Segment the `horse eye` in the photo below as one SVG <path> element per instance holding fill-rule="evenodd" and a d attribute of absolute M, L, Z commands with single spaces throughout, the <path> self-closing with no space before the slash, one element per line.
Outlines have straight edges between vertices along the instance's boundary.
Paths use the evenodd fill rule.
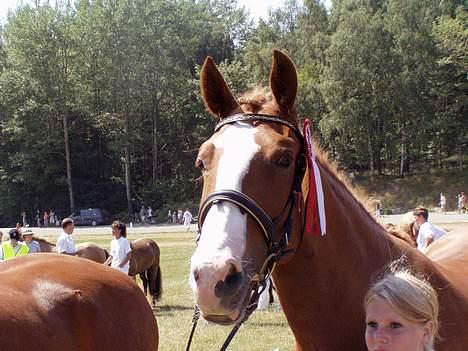
<path fill-rule="evenodd" d="M 205 165 L 202 159 L 198 158 L 197 158 L 195 162 L 195 167 L 202 171 L 206 170 L 205 169 Z"/>
<path fill-rule="evenodd" d="M 290 166 L 293 160 L 293 157 L 289 154 L 283 154 L 279 160 L 278 160 L 277 164 L 282 167 L 286 168 Z"/>

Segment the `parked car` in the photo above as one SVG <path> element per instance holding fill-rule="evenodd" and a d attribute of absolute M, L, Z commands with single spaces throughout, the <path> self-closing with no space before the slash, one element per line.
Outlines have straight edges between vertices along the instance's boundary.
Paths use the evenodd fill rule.
<path fill-rule="evenodd" d="M 97 208 L 89 208 L 87 209 L 80 209 L 73 212 L 69 217 L 74 221 L 75 225 L 89 225 L 93 226 L 105 224 L 111 224 L 111 217 L 109 213 L 105 210 Z"/>

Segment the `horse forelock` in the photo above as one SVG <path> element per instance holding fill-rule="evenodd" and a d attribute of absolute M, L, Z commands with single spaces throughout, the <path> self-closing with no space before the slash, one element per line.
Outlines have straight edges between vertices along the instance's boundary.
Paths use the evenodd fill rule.
<path fill-rule="evenodd" d="M 264 87 L 258 86 L 254 88 L 241 94 L 237 99 L 244 113 L 261 113 L 263 114 L 281 117 L 297 125 L 297 119 L 295 107 L 288 111 L 284 111 L 279 107 L 274 98 L 270 90 Z"/>

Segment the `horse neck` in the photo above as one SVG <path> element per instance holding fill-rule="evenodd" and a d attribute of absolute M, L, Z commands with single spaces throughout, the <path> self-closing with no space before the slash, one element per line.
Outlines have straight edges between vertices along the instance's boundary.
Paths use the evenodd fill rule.
<path fill-rule="evenodd" d="M 293 259 L 286 263 L 278 266 L 274 276 L 277 291 L 286 315 L 298 342 L 302 337 L 304 345 L 329 345 L 323 349 L 336 350 L 363 342 L 364 316 L 362 306 L 363 297 L 377 271 L 394 259 L 399 257 L 411 247 L 397 239 L 391 238 L 356 199 L 330 168 L 320 165 L 325 201 L 325 210 L 327 219 L 326 236 L 315 236 L 305 235 Z M 348 336 L 360 334 L 359 339 L 353 340 L 344 338 L 340 341 L 340 336 L 336 336 L 336 325 L 341 325 L 349 331 Z M 354 328 L 356 333 L 351 333 Z"/>
<path fill-rule="evenodd" d="M 41 252 L 55 252 L 56 250 L 56 245 L 47 241 L 47 240 L 33 236 L 33 240 L 37 241 L 39 244 L 41 248 Z"/>

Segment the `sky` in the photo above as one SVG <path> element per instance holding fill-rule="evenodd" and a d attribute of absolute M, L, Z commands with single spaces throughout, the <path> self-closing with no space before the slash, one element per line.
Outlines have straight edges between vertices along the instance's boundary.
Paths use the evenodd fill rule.
<path fill-rule="evenodd" d="M 267 16 L 269 7 L 274 9 L 280 7 L 284 2 L 284 0 L 238 0 L 240 5 L 244 6 L 248 9 L 252 16 L 257 19 L 261 17 L 265 18 Z M 23 3 L 31 2 L 31 0 L 0 0 L 0 22 L 5 23 L 9 7 L 11 9 L 16 8 L 18 4 Z M 324 0 L 327 7 L 331 7 L 331 0 Z"/>

